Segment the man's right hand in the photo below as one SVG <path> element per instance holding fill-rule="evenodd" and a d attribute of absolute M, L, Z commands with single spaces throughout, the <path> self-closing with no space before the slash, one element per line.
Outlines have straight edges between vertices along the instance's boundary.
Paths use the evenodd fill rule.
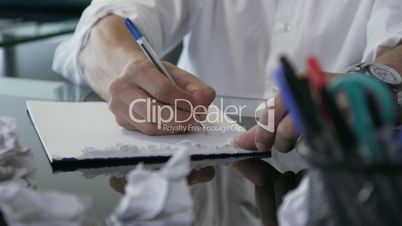
<path fill-rule="evenodd" d="M 159 135 L 185 132 L 180 130 L 170 131 L 163 130 L 163 127 L 159 128 L 157 122 L 168 118 L 170 109 L 175 110 L 175 101 L 179 99 L 187 100 L 187 102 L 181 101 L 177 107 L 177 121 L 186 119 L 191 116 L 191 107 L 201 106 L 208 107 L 215 98 L 215 90 L 195 77 L 171 64 L 164 63 L 178 86 L 174 85 L 162 74 L 156 68 L 147 58 L 124 25 L 124 19 L 116 15 L 109 15 L 100 20 L 92 29 L 88 42 L 79 54 L 79 61 L 89 84 L 102 98 L 109 102 L 110 110 L 114 113 L 117 123 L 127 129 L 137 130 L 150 135 Z M 179 126 L 198 125 L 192 116 L 191 119 L 181 123 L 175 122 L 174 118 L 161 124 L 167 126 Z M 152 107 L 163 109 L 160 114 L 152 114 Z M 151 107 L 142 101 L 150 97 Z M 136 100 L 137 104 L 131 104 Z M 132 105 L 132 111 L 128 111 Z"/>
<path fill-rule="evenodd" d="M 184 71 L 169 63 L 164 63 L 177 85 L 177 86 L 172 83 L 161 73 L 145 57 L 131 61 L 125 66 L 120 75 L 113 80 L 109 86 L 109 108 L 114 113 L 117 123 L 121 126 L 128 129 L 141 131 L 142 133 L 150 135 L 161 135 L 174 134 L 186 132 L 185 128 L 189 126 L 199 127 L 199 120 L 202 119 L 202 114 L 195 118 L 193 110 L 197 106 L 203 106 L 207 109 L 214 99 L 215 95 L 214 89 L 204 83 L 189 73 Z"/>

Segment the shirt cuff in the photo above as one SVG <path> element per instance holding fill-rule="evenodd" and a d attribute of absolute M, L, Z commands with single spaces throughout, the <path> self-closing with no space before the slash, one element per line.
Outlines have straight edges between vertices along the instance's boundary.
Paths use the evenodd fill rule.
<path fill-rule="evenodd" d="M 136 20 L 139 16 L 136 4 L 129 0 L 94 0 L 89 7 L 85 9 L 75 31 L 73 36 L 68 40 L 60 44 L 57 48 L 55 52 L 52 69 L 75 84 L 87 85 L 84 73 L 79 62 L 79 55 L 81 51 L 86 45 L 89 38 L 92 27 L 101 19 L 106 16 L 112 14 L 132 19 L 141 30 L 145 27 L 141 22 Z"/>
<path fill-rule="evenodd" d="M 376 59 L 377 58 L 400 44 L 401 44 L 402 40 L 402 30 L 401 32 L 390 34 L 371 47 L 366 49 L 366 50 L 363 57 L 363 62 L 368 63 L 373 63 Z"/>

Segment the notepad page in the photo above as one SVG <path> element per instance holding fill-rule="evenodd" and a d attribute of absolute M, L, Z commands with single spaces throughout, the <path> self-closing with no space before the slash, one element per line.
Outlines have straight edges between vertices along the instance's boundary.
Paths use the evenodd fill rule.
<path fill-rule="evenodd" d="M 99 102 L 72 103 L 68 102 L 28 101 L 27 106 L 30 116 L 48 156 L 51 161 L 67 159 L 85 160 L 92 159 L 125 158 L 170 156 L 180 147 L 184 145 L 190 146 L 192 151 L 191 155 L 232 154 L 251 153 L 250 151 L 241 149 L 233 145 L 232 142 L 235 136 L 245 130 L 236 123 L 227 117 L 223 117 L 223 120 L 207 124 L 206 127 L 216 127 L 229 128 L 225 131 L 213 131 L 184 134 L 179 135 L 151 136 L 145 135 L 139 132 L 125 129 L 119 126 L 116 122 L 114 116 L 108 109 L 107 103 Z M 209 107 L 209 114 L 213 113 L 222 117 L 223 113 L 215 108 Z"/>

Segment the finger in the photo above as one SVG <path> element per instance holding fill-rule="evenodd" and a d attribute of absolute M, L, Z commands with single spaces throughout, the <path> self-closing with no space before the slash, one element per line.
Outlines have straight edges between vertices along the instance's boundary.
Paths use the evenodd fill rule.
<path fill-rule="evenodd" d="M 181 109 L 188 111 L 193 110 L 190 108 L 201 104 L 198 99 L 194 97 L 192 93 L 186 91 L 180 87 L 172 83 L 161 73 L 157 69 L 153 67 L 149 67 L 147 68 L 142 68 L 140 75 L 137 71 L 134 77 L 130 72 L 126 72 L 125 75 L 127 79 L 131 79 L 133 84 L 135 84 L 139 87 L 145 91 L 151 96 L 163 103 L 177 106 Z"/>
<path fill-rule="evenodd" d="M 214 167 L 210 166 L 197 170 L 193 169 L 187 179 L 189 185 L 193 185 L 197 184 L 204 183 L 211 181 L 214 177 L 215 175 L 215 171 Z"/>
<path fill-rule="evenodd" d="M 130 87 L 121 91 L 120 100 L 129 106 L 129 110 L 133 110 L 143 119 L 147 119 L 148 122 L 157 123 L 166 125 L 171 126 L 186 126 L 191 125 L 195 126 L 199 125 L 195 117 L 191 112 L 187 112 L 170 105 L 166 105 L 156 100 L 151 98 L 147 93 L 140 89 L 136 87 Z"/>
<path fill-rule="evenodd" d="M 165 62 L 167 69 L 171 72 L 173 78 L 179 87 L 192 94 L 199 104 L 205 106 L 209 106 L 215 98 L 216 94 L 214 89 L 200 80 L 196 77 L 189 73 L 179 68 L 172 64 Z"/>
<path fill-rule="evenodd" d="M 253 127 L 245 132 L 244 132 L 236 136 L 233 142 L 241 148 L 250 150 L 254 150 L 256 149 L 255 142 L 255 136 L 257 128 L 257 125 Z"/>
<path fill-rule="evenodd" d="M 128 108 L 126 107 L 125 103 L 122 102 L 116 97 L 111 96 L 109 100 L 108 107 L 110 111 L 114 114 L 115 118 L 116 121 L 118 125 L 126 129 L 133 130 L 138 130 L 134 124 L 129 116 Z M 132 113 L 134 117 L 142 120 L 142 118 L 134 112 Z M 128 110 L 126 112 L 125 108 L 126 109 Z"/>
<path fill-rule="evenodd" d="M 276 95 L 273 100 L 275 100 L 272 107 L 274 108 L 270 109 L 271 105 L 263 111 L 259 120 L 258 126 L 256 130 L 256 134 L 255 138 L 256 148 L 260 151 L 269 151 L 273 145 L 275 136 L 275 131 L 270 131 L 269 130 L 269 123 L 274 123 L 274 127 L 276 131 L 276 129 L 280 121 L 283 119 L 287 112 L 286 108 L 283 103 L 279 95 Z M 272 120 L 272 116 L 274 117 Z"/>
<path fill-rule="evenodd" d="M 145 134 L 150 135 L 163 135 L 178 134 L 184 132 L 177 130 L 164 130 L 158 127 L 156 123 L 147 123 L 145 119 L 141 118 L 135 111 L 129 113 L 129 107 L 123 102 L 119 100 L 114 100 L 112 97 L 109 103 L 109 109 L 114 113 L 117 123 L 121 123 L 123 121 L 128 122 L 134 127 L 138 130 Z M 129 126 L 124 124 L 118 124 L 128 129 L 133 128 Z"/>
<path fill-rule="evenodd" d="M 236 163 L 234 165 L 235 170 L 242 176 L 257 186 L 264 186 L 264 185 L 272 183 L 280 174 L 276 169 L 266 162 L 260 159 L 246 159 L 248 160 L 243 160 L 239 161 Z"/>
<path fill-rule="evenodd" d="M 287 114 L 281 121 L 278 125 L 276 131 L 275 139 L 274 141 L 274 145 L 277 150 L 281 152 L 288 152 L 292 150 L 295 146 L 296 142 L 300 135 L 297 132 L 292 121 L 291 115 Z"/>

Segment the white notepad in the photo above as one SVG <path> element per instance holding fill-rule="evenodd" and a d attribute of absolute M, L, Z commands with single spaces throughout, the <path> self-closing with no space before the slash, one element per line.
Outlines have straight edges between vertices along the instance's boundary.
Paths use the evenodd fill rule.
<path fill-rule="evenodd" d="M 228 128 L 226 132 L 220 131 L 212 131 L 178 135 L 160 136 L 148 136 L 139 132 L 127 130 L 119 126 L 115 121 L 114 115 L 109 111 L 107 103 L 101 102 L 70 103 L 66 102 L 27 101 L 27 107 L 32 121 L 49 158 L 50 162 L 65 161 L 72 161 L 102 159 L 115 159 L 165 157 L 171 156 L 176 150 L 184 145 L 190 146 L 192 151 L 191 156 L 203 157 L 214 156 L 218 157 L 249 156 L 258 155 L 258 152 L 254 151 L 244 150 L 234 146 L 232 142 L 235 136 L 245 130 L 236 123 L 225 116 L 224 121 L 210 123 L 206 125 L 206 129 L 219 128 Z M 215 112 L 215 115 L 224 116 L 222 112 L 215 107 L 209 108 L 209 114 Z"/>

